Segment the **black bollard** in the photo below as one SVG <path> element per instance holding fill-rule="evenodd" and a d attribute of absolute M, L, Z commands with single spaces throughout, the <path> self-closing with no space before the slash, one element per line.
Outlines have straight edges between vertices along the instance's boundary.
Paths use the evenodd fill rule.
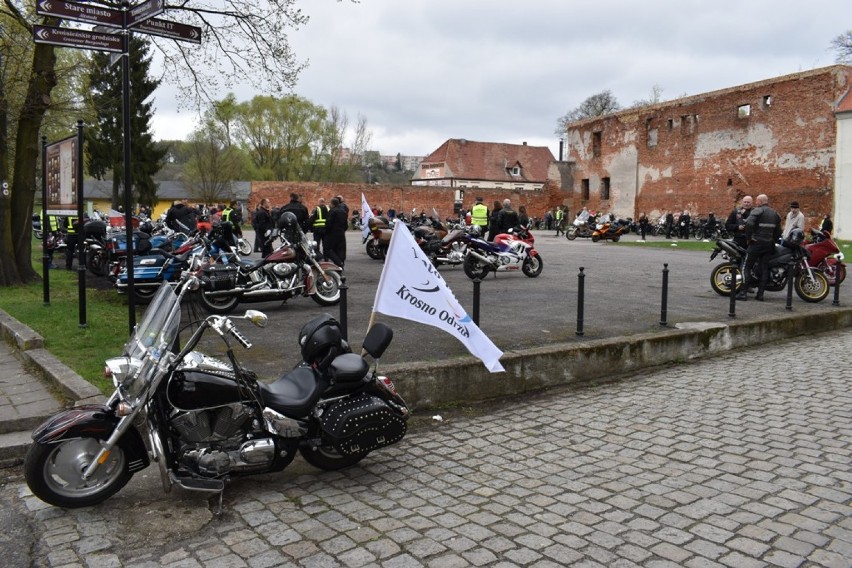
<path fill-rule="evenodd" d="M 348 286 L 346 283 L 346 276 L 341 276 L 341 284 L 339 288 L 340 292 L 339 313 L 339 321 L 341 328 L 341 333 L 344 340 L 348 341 L 348 319 L 347 294 Z"/>
<path fill-rule="evenodd" d="M 732 272 L 732 274 L 729 286 L 730 293 L 729 294 L 729 312 L 728 316 L 731 318 L 736 318 L 736 296 L 738 291 L 736 286 L 739 269 L 737 269 Z"/>
<path fill-rule="evenodd" d="M 796 277 L 795 270 L 795 265 L 792 263 L 788 265 L 787 274 L 788 274 L 787 289 L 786 310 L 792 310 L 792 304 L 794 281 Z"/>
<path fill-rule="evenodd" d="M 584 293 L 584 280 L 585 276 L 584 271 L 584 267 L 580 267 L 578 277 L 578 293 L 577 316 L 577 326 L 576 335 L 580 336 L 584 335 L 583 327 Z"/>
<path fill-rule="evenodd" d="M 840 260 L 837 260 L 834 271 L 834 293 L 833 298 L 832 305 L 836 306 L 840 306 L 839 296 L 840 282 L 839 278 L 840 266 Z"/>
<path fill-rule="evenodd" d="M 664 263 L 664 268 L 662 272 L 662 291 L 660 325 L 665 327 L 667 324 L 667 310 L 668 288 L 668 278 L 669 272 L 668 267 L 668 263 Z"/>
<path fill-rule="evenodd" d="M 472 317 L 475 325 L 479 326 L 480 318 L 480 293 L 481 279 L 477 276 L 473 281 L 473 313 Z"/>

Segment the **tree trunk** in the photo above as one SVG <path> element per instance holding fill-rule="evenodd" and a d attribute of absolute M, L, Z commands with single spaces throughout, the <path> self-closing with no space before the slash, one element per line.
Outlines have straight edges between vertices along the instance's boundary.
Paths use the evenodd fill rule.
<path fill-rule="evenodd" d="M 53 45 L 36 44 L 33 54 L 33 66 L 29 80 L 26 98 L 20 114 L 17 133 L 14 171 L 11 187 L 10 209 L 6 217 L 2 217 L 3 226 L 11 228 L 10 234 L 4 229 L 0 237 L 0 285 L 7 285 L 31 282 L 39 277 L 32 265 L 32 216 L 35 192 L 41 189 L 36 187 L 36 174 L 41 146 L 39 134 L 44 115 L 50 105 L 50 93 L 57 83 L 55 70 L 56 58 Z"/>

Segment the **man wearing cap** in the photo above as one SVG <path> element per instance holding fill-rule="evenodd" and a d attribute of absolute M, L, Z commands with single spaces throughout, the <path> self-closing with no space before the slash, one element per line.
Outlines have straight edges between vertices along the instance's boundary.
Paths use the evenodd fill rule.
<path fill-rule="evenodd" d="M 790 210 L 786 216 L 784 229 L 782 235 L 782 239 L 787 239 L 792 231 L 797 228 L 804 231 L 805 219 L 804 215 L 800 210 L 798 202 L 794 201 L 790 203 Z"/>
<path fill-rule="evenodd" d="M 486 232 L 488 225 L 489 213 L 488 208 L 484 205 L 482 196 L 478 196 L 476 199 L 476 203 L 471 210 L 471 225 L 480 227 L 481 235 Z"/>

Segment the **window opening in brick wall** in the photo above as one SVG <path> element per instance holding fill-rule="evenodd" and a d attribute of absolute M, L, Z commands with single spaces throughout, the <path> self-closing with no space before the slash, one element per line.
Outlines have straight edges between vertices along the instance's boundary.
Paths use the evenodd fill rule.
<path fill-rule="evenodd" d="M 750 116 L 751 112 L 751 104 L 744 104 L 737 107 L 737 114 L 738 118 L 746 118 Z"/>
<path fill-rule="evenodd" d="M 673 129 L 674 125 L 674 120 L 671 118 L 670 117 L 667 121 L 667 125 L 670 132 Z"/>
<path fill-rule="evenodd" d="M 582 198 L 585 202 L 589 200 L 590 192 L 590 186 L 588 177 L 581 180 Z"/>
<path fill-rule="evenodd" d="M 601 153 L 602 136 L 602 132 L 593 132 L 592 149 L 593 157 L 600 157 Z"/>
<path fill-rule="evenodd" d="M 610 200 L 610 177 L 604 177 L 601 181 L 601 200 Z"/>
<path fill-rule="evenodd" d="M 772 103 L 772 96 L 770 95 L 765 95 L 763 98 L 763 107 L 764 109 L 768 109 L 771 107 Z"/>
<path fill-rule="evenodd" d="M 658 129 L 655 128 L 648 131 L 647 136 L 647 147 L 651 148 L 656 147 L 657 143 L 658 135 Z"/>

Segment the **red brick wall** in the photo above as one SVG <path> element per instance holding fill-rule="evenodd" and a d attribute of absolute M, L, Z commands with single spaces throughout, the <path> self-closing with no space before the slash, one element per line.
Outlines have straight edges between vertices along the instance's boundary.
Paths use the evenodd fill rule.
<path fill-rule="evenodd" d="M 792 200 L 799 202 L 810 226 L 818 223 L 824 213 L 832 210 L 833 198 L 836 132 L 835 105 L 850 87 L 851 67 L 834 66 L 619 113 L 603 119 L 584 121 L 568 131 L 568 159 L 575 162 L 574 181 L 575 206 L 588 205 L 590 209 L 613 210 L 617 215 L 635 217 L 644 210 L 653 218 L 668 210 L 689 210 L 692 215 L 706 216 L 712 210 L 718 217 L 729 212 L 742 195 L 768 194 L 772 206 L 785 215 Z M 598 188 L 603 176 L 611 179 L 610 199 L 602 202 Z M 590 179 L 590 201 L 583 203 L 580 192 L 582 178 Z M 600 132 L 600 155 L 593 156 L 594 132 Z M 750 104 L 750 116 L 738 117 L 738 106 Z M 655 137 L 656 145 L 648 143 Z"/>
<path fill-rule="evenodd" d="M 342 195 L 351 212 L 356 209 L 360 210 L 362 192 L 371 207 L 386 210 L 392 207 L 398 212 L 410 213 L 416 207 L 418 215 L 422 209 L 429 215 L 434 207 L 443 218 L 453 215 L 455 189 L 442 187 L 403 186 L 307 182 L 253 182 L 248 210 L 253 211 L 262 198 L 268 198 L 274 207 L 283 205 L 289 201 L 289 194 L 294 192 L 300 195 L 303 203 L 312 211 L 320 197 L 325 197 L 327 205 L 335 195 Z M 563 202 L 563 195 L 555 182 L 548 182 L 542 191 L 509 192 L 500 190 L 481 190 L 473 188 L 464 188 L 463 208 L 470 209 L 475 203 L 476 197 L 481 196 L 490 210 L 495 200 L 511 199 L 515 209 L 522 205 L 526 206 L 529 216 L 541 217 L 545 210 Z"/>

